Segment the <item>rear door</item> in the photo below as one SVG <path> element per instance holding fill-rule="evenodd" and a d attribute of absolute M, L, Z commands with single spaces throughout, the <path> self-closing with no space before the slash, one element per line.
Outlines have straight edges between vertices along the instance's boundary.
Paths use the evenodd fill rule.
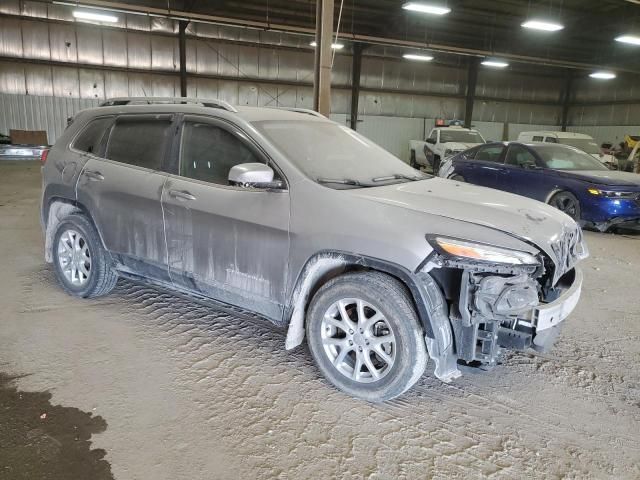
<path fill-rule="evenodd" d="M 542 201 L 545 201 L 547 190 L 548 192 L 547 184 L 549 180 L 541 164 L 529 148 L 518 144 L 513 144 L 508 147 L 506 154 L 504 165 L 502 165 L 498 173 L 498 177 L 497 188 L 506 191 Z"/>
<path fill-rule="evenodd" d="M 473 160 L 466 162 L 466 167 L 463 175 L 466 181 L 473 184 L 494 188 L 497 186 L 497 174 L 502 162 L 505 146 L 502 144 L 491 144 L 479 147 Z"/>
<path fill-rule="evenodd" d="M 235 165 L 254 162 L 265 163 L 276 169 L 263 152 L 244 133 L 227 122 L 206 117 L 186 116 L 180 132 L 178 174 L 170 176 L 163 191 L 162 200 L 165 218 L 170 276 L 176 287 L 197 291 L 207 296 L 255 311 L 277 321 L 282 320 L 289 251 L 289 222 L 290 206 L 288 189 L 273 191 L 229 185 L 228 178 L 229 170 Z"/>
<path fill-rule="evenodd" d="M 110 251 L 121 267 L 135 274 L 168 282 L 167 255 L 164 233 L 161 199 L 162 188 L 167 178 L 164 168 L 168 149 L 175 130 L 173 115 L 121 115 L 116 119 L 109 132 L 101 158 L 92 155 L 85 165 L 77 184 L 78 199 L 89 211 L 100 233 L 106 248 Z"/>

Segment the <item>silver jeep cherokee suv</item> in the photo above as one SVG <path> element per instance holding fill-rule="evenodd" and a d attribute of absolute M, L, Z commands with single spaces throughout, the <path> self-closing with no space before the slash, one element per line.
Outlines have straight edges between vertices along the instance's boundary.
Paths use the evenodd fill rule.
<path fill-rule="evenodd" d="M 52 263 L 61 286 L 70 294 L 85 298 L 108 294 L 120 277 L 173 289 L 200 301 L 213 300 L 219 305 L 232 305 L 255 313 L 286 329 L 286 349 L 295 348 L 305 337 L 318 367 L 328 380 L 346 393 L 371 401 L 384 401 L 403 393 L 422 376 L 429 356 L 434 361 L 436 377 L 447 382 L 460 376 L 459 364 L 494 366 L 502 349 L 545 349 L 552 345 L 564 319 L 578 302 L 583 277 L 575 264 L 587 255 L 580 228 L 568 216 L 544 204 L 518 196 L 424 175 L 353 131 L 310 111 L 269 108 L 234 107 L 219 100 L 129 98 L 109 100 L 100 107 L 78 113 L 50 152 L 43 168 L 42 221 L 45 233 L 45 258 Z"/>

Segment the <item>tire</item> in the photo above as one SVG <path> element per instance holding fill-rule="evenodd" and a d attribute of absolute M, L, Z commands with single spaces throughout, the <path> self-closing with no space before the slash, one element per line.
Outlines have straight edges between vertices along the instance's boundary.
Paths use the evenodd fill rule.
<path fill-rule="evenodd" d="M 465 178 L 462 176 L 458 174 L 454 174 L 450 176 L 449 179 L 452 180 L 460 182 L 466 182 Z"/>
<path fill-rule="evenodd" d="M 405 287 L 393 277 L 377 272 L 353 272 L 334 278 L 321 287 L 313 298 L 307 314 L 307 341 L 315 362 L 326 379 L 339 389 L 352 396 L 372 402 L 382 402 L 400 395 L 412 386 L 423 374 L 427 363 L 427 351 L 423 333 L 412 301 Z M 341 310 L 346 313 L 354 327 L 353 334 L 349 334 L 350 324 L 345 323 Z M 393 340 L 384 343 L 381 338 Z M 366 321 L 357 321 L 363 316 Z M 341 302 L 346 308 L 340 308 Z M 365 314 L 359 316 L 359 311 Z"/>
<path fill-rule="evenodd" d="M 549 205 L 553 206 L 571 217 L 574 221 L 579 222 L 581 221 L 581 208 L 579 200 L 570 192 L 563 191 L 555 194 L 549 201 Z"/>
<path fill-rule="evenodd" d="M 53 252 L 54 268 L 56 276 L 61 286 L 68 294 L 83 298 L 92 298 L 106 295 L 115 287 L 118 277 L 111 264 L 108 254 L 104 249 L 96 229 L 86 216 L 79 214 L 71 214 L 59 223 L 54 235 Z"/>
<path fill-rule="evenodd" d="M 418 163 L 417 165 L 415 150 L 411 150 L 410 155 L 410 166 L 416 169 L 418 169 Z"/>

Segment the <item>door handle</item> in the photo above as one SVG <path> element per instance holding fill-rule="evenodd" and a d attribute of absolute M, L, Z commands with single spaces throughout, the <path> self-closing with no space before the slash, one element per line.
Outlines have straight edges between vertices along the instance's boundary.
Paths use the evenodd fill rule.
<path fill-rule="evenodd" d="M 169 195 L 174 198 L 182 200 L 187 200 L 192 201 L 196 200 L 196 197 L 190 193 L 186 191 L 173 190 L 169 190 Z"/>
<path fill-rule="evenodd" d="M 95 181 L 103 181 L 105 177 L 98 171 L 86 170 L 85 169 L 84 173 L 90 180 Z"/>

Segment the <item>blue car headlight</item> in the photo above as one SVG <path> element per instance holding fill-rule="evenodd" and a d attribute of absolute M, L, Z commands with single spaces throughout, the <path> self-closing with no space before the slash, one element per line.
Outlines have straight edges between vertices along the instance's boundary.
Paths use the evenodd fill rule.
<path fill-rule="evenodd" d="M 640 192 L 619 191 L 615 191 L 605 190 L 593 188 L 589 188 L 588 191 L 591 195 L 597 196 L 605 198 L 616 199 L 633 199 L 640 198 Z"/>

